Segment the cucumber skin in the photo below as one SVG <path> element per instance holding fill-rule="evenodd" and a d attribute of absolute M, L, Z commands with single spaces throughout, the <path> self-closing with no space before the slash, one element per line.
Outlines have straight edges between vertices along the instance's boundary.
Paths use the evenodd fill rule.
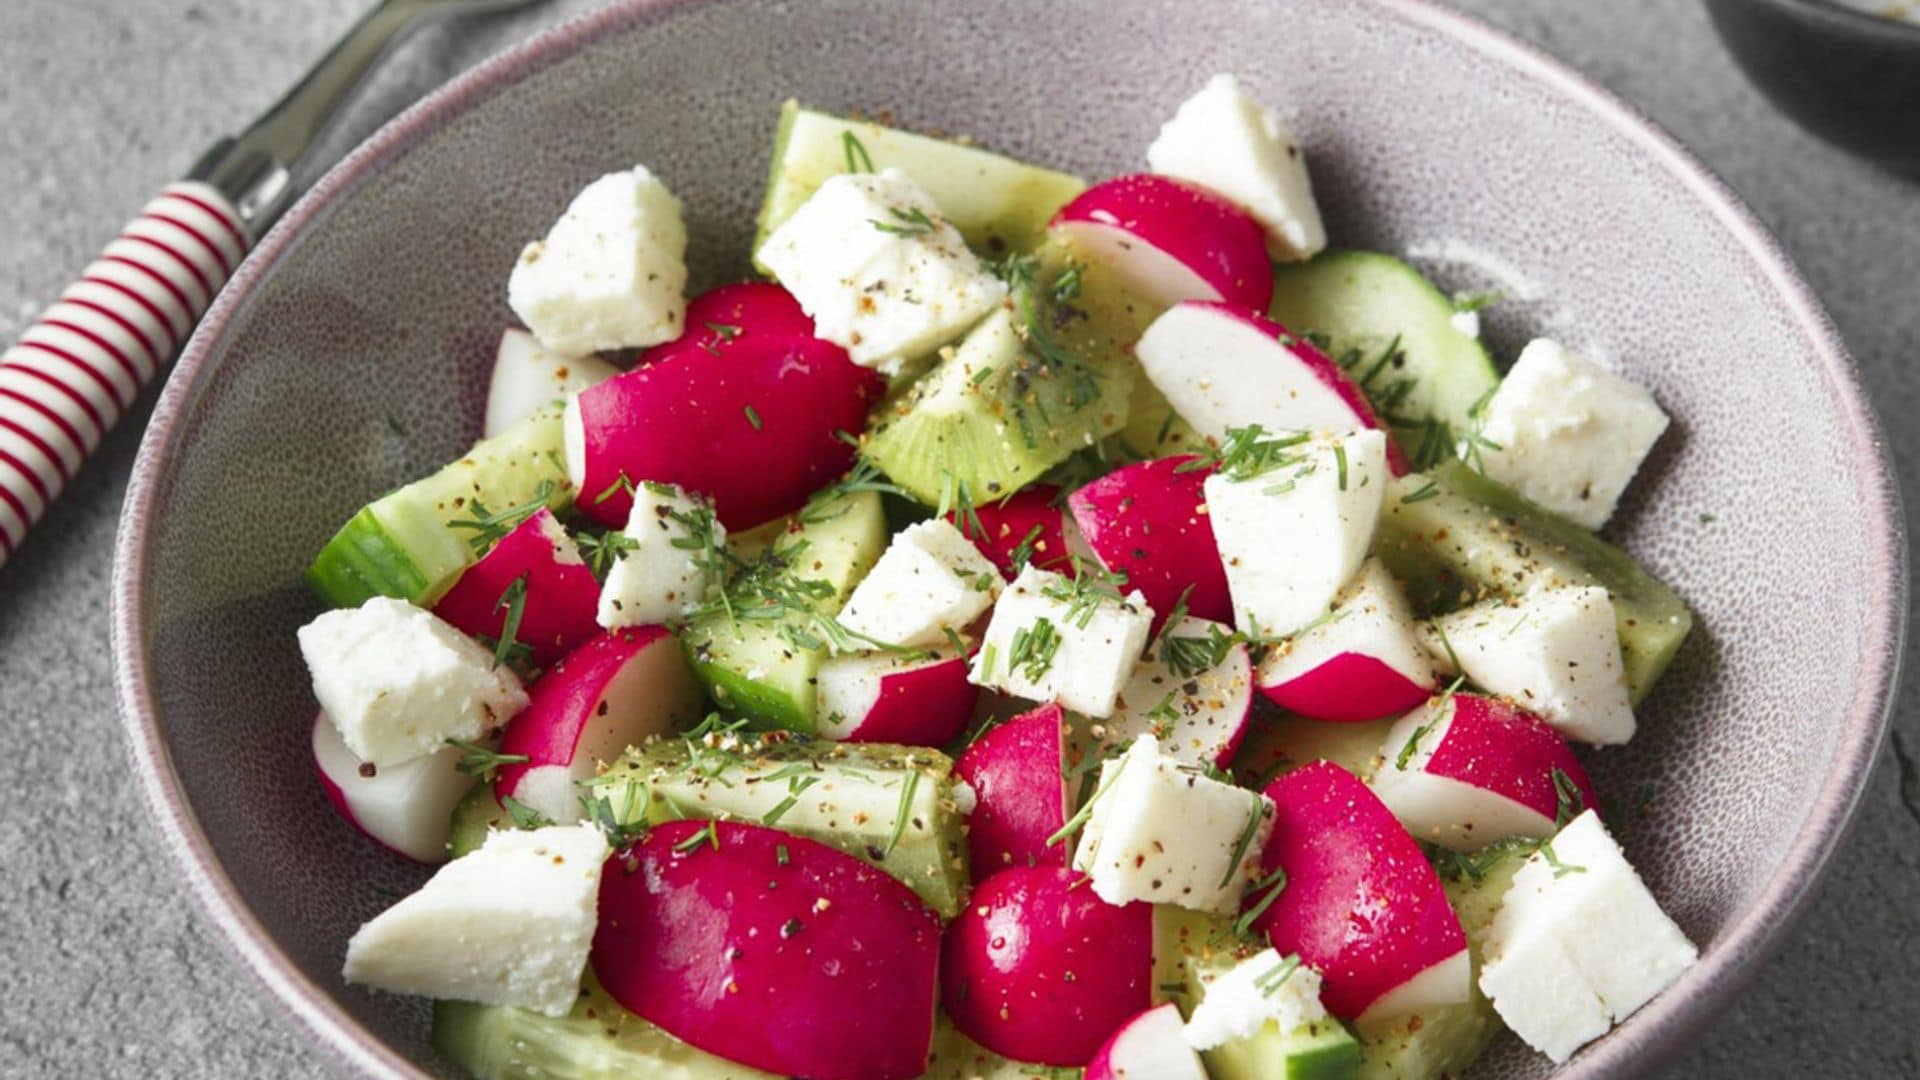
<path fill-rule="evenodd" d="M 500 434 L 477 443 L 465 454 L 430 475 L 384 495 L 359 510 L 319 552 L 304 574 L 313 593 L 330 607 L 355 607 L 376 596 L 392 596 L 427 608 L 477 559 L 464 534 L 449 523 L 468 514 L 475 499 L 496 511 L 524 503 L 535 495 L 542 482 L 553 485 L 548 508 L 557 511 L 572 503 L 572 493 L 564 462 L 561 409 L 552 405 Z"/>
<path fill-rule="evenodd" d="M 1580 526 L 1559 517 L 1456 460 L 1425 474 L 1401 478 L 1389 489 L 1379 527 L 1376 553 L 1408 588 L 1411 600 L 1431 611 L 1451 610 L 1481 598 L 1484 592 L 1503 596 L 1510 591 L 1496 571 L 1511 564 L 1514 546 L 1525 544 L 1529 559 L 1565 578 L 1606 587 L 1613 601 L 1620 630 L 1623 663 L 1633 704 L 1642 703 L 1691 631 L 1692 615 L 1674 591 L 1643 570 L 1630 556 Z M 1429 481 L 1438 486 L 1438 494 L 1410 503 L 1403 498 Z"/>

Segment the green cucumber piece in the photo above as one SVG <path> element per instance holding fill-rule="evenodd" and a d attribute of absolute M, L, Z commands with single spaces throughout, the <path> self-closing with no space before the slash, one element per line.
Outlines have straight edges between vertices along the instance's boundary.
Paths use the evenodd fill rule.
<path fill-rule="evenodd" d="M 900 486 L 928 505 L 949 505 L 960 496 L 984 503 L 1009 496 L 1076 452 L 1121 429 L 1135 382 L 1134 364 L 1125 350 L 1132 337 L 1123 327 L 1077 301 L 1054 295 L 1062 274 L 1074 272 L 1057 248 L 1030 263 L 1031 279 L 1016 281 L 1012 304 L 993 313 L 927 373 L 877 410 L 863 453 Z"/>
<path fill-rule="evenodd" d="M 773 619 L 735 617 L 723 611 L 696 616 L 682 631 L 682 641 L 695 674 L 722 710 L 750 720 L 758 727 L 783 728 L 809 734 L 814 730 L 817 674 L 826 657 L 824 650 L 800 644 L 816 634 L 807 615 L 793 612 Z M 869 491 L 845 496 L 805 512 L 747 573 L 827 582 L 831 593 L 812 600 L 813 611 L 826 616 L 836 615 L 857 583 L 877 560 L 889 540 L 879 495 Z"/>
<path fill-rule="evenodd" d="M 1426 438 L 1426 430 L 1437 420 L 1448 433 L 1468 430 L 1473 410 L 1498 383 L 1498 374 L 1482 342 L 1453 326 L 1454 303 L 1407 263 L 1386 254 L 1352 250 L 1327 250 L 1306 263 L 1277 266 L 1270 314 L 1295 333 L 1319 332 L 1331 339 L 1331 354 L 1345 364 L 1420 468 L 1433 462 L 1417 458 L 1453 453 L 1451 437 Z M 1397 337 L 1401 360 L 1373 366 Z"/>
<path fill-rule="evenodd" d="M 558 509 L 570 503 L 572 493 L 563 458 L 561 409 L 552 405 L 497 436 L 478 443 L 467 454 L 425 478 L 388 493 L 359 511 L 322 549 L 306 572 L 308 585 L 323 602 L 335 607 L 355 607 L 374 596 L 391 596 L 429 607 L 476 558 L 468 539 L 474 534 L 451 523 L 471 515 L 475 501 L 496 512 L 530 502 L 547 485 L 550 508 Z"/>
<path fill-rule="evenodd" d="M 646 799 L 627 799 L 625 805 L 645 804 L 654 823 L 687 817 L 735 820 L 770 826 L 821 842 L 872 863 L 909 886 L 945 919 L 957 915 L 968 883 L 963 817 L 955 802 L 951 759 L 937 750 L 888 744 L 835 743 L 805 739 L 735 735 L 716 739 L 666 738 L 630 750 L 597 781 L 597 790 L 610 794 L 625 781 L 647 790 Z"/>
<path fill-rule="evenodd" d="M 509 813 L 496 801 L 492 783 L 479 782 L 456 805 L 452 813 L 448 844 L 450 858 L 457 859 L 476 850 L 483 845 L 490 831 L 517 828 L 516 824 Z"/>
<path fill-rule="evenodd" d="M 899 168 L 929 193 L 943 214 L 978 252 L 993 257 L 1031 249 L 1040 241 L 1053 214 L 1087 187 L 1082 179 L 954 142 L 812 111 L 789 99 L 781 108 L 767 187 L 757 221 L 754 250 L 831 176 L 856 170 Z"/>
<path fill-rule="evenodd" d="M 1399 1020 L 1380 1029 L 1360 1032 L 1362 1080 L 1430 1080 L 1461 1075 L 1505 1027 L 1478 985 L 1485 938 L 1514 875 L 1526 859 L 1525 852 L 1510 848 L 1481 854 L 1473 866 L 1479 875 L 1442 873 L 1443 885 L 1467 936 L 1471 968 L 1469 1001 Z"/>
<path fill-rule="evenodd" d="M 1430 613 L 1450 611 L 1488 596 L 1510 596 L 1538 581 L 1606 587 L 1616 612 L 1624 665 L 1633 703 L 1641 703 L 1670 662 L 1692 627 L 1692 614 L 1672 590 L 1642 569 L 1628 554 L 1455 460 L 1425 474 L 1410 474 L 1395 481 L 1388 490 L 1375 547 L 1376 553 L 1407 588 L 1413 602 Z"/>
<path fill-rule="evenodd" d="M 683 1042 L 618 1005 L 588 973 L 581 997 L 567 1017 L 555 1018 L 517 1008 L 448 1001 L 435 1002 L 432 1037 L 436 1050 L 480 1080 L 625 1080 L 634 1076 L 655 1080 L 772 1080 L 774 1075 L 709 1054 Z"/>
<path fill-rule="evenodd" d="M 1256 714 L 1254 725 L 1232 760 L 1233 771 L 1240 784 L 1258 790 L 1279 776 L 1316 761 L 1327 760 L 1368 782 L 1383 761 L 1382 752 L 1388 733 L 1399 717 L 1359 723 L 1318 721 L 1286 714 Z"/>
<path fill-rule="evenodd" d="M 1082 1070 L 1014 1061 L 980 1046 L 959 1030 L 943 1011 L 937 1014 L 928 1068 L 921 1080 L 1069 1080 L 1082 1074 Z"/>
<path fill-rule="evenodd" d="M 1211 1080 L 1352 1080 L 1357 1076 L 1362 1053 L 1353 1035 L 1335 1019 L 1329 1018 L 1285 1032 L 1271 1022 L 1250 1038 L 1235 1040 L 1201 1053 Z M 1265 944 L 1235 935 L 1232 920 L 1168 905 L 1156 905 L 1154 912 L 1154 1001 L 1172 1001 L 1188 1017 L 1204 995 L 1204 984 L 1264 948 Z"/>

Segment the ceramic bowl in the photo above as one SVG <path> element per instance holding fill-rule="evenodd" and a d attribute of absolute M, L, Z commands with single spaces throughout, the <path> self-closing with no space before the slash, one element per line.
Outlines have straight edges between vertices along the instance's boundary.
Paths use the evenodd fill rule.
<path fill-rule="evenodd" d="M 1896 493 L 1880 433 L 1834 330 L 1803 282 L 1748 212 L 1668 137 L 1606 93 L 1529 47 L 1423 0 L 1054 1 L 1043 6 L 963 0 L 931 5 L 633 0 L 561 27 L 460 78 L 395 121 L 330 173 L 255 250 L 193 339 L 158 404 L 127 498 L 114 589 L 118 690 L 134 761 L 161 835 L 217 928 L 275 1003 L 353 1070 L 385 1077 L 449 1072 L 429 1047 L 426 1003 L 343 986 L 338 974 L 347 936 L 426 874 L 358 836 L 327 807 L 306 750 L 312 706 L 293 631 L 317 612 L 299 571 L 339 524 L 369 498 L 456 455 L 477 435 L 492 346 L 508 316 L 503 283 L 516 254 L 591 177 L 642 160 L 686 200 L 696 284 L 741 278 L 779 102 L 790 96 L 833 111 L 886 110 L 901 123 L 973 134 L 988 146 L 1094 176 L 1137 170 L 1157 125 L 1214 70 L 1237 71 L 1261 97 L 1288 104 L 1338 243 L 1409 253 L 1450 288 L 1504 288 L 1488 332 L 1502 357 L 1539 332 L 1608 358 L 1651 388 L 1676 420 L 1609 531 L 1690 600 L 1700 626 L 1648 705 L 1632 745 L 1592 755 L 1596 782 L 1618 802 L 1621 840 L 1703 957 L 1685 979 L 1563 1070 L 1569 1076 L 1638 1073 L 1703 1027 L 1777 945 L 1843 833 L 1881 738 L 1901 638 L 1906 577 Z M 1483 1077 L 1541 1077 L 1547 1063 L 1507 1038 L 1482 1063 Z"/>
<path fill-rule="evenodd" d="M 1920 25 L 1874 14 L 1827 0 L 1707 0 L 1707 6 L 1719 35 L 1754 85 L 1800 126 L 1833 145 L 1906 174 L 1920 178 Z"/>

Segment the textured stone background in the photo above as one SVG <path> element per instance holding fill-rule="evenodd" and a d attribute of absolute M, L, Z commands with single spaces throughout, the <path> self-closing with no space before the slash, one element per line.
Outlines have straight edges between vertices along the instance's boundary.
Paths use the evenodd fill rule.
<path fill-rule="evenodd" d="M 303 1076 L 325 1071 L 307 1045 L 264 1006 L 191 907 L 144 821 L 120 744 L 107 660 L 107 588 L 115 523 L 145 406 L 120 427 L 17 559 L 0 571 L 0 719 L 16 741 L 0 771 L 0 1076 Z M 0 338 L 11 339 L 161 183 L 183 172 L 202 146 L 264 108 L 352 19 L 364 0 L 6 0 L 0 4 L 0 302 Z M 1456 0 L 1462 6 L 1540 44 L 1649 112 L 1739 190 L 1795 256 L 1839 323 L 1885 416 L 1909 496 L 1920 489 L 1920 428 L 1908 419 L 1920 405 L 1920 188 L 1828 151 L 1773 113 L 1732 68 L 1697 4 L 1668 0 Z M 1920 1076 L 1920 777 L 1889 751 L 1866 797 L 1859 824 L 1804 922 L 1741 1000 L 1670 1070 L 1674 1076 Z M 324 147 L 327 160 L 370 131 L 394 108 L 506 44 L 591 3 L 560 0 L 531 12 L 427 31 L 410 42 Z M 1910 683 L 1896 724 L 1920 752 L 1920 687 Z"/>

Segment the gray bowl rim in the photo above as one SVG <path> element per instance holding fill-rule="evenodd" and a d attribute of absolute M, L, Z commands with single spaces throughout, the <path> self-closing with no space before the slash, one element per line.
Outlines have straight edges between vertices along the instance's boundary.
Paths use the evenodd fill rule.
<path fill-rule="evenodd" d="M 1797 835 L 1762 893 L 1720 933 L 1694 973 L 1558 1073 L 1569 1080 L 1630 1074 L 1669 1056 L 1724 1009 L 1779 947 L 1850 828 L 1886 732 L 1897 685 L 1907 623 L 1908 565 L 1899 490 L 1881 429 L 1837 331 L 1813 292 L 1769 233 L 1737 195 L 1667 133 L 1638 110 L 1536 47 L 1433 0 L 1365 0 L 1369 5 L 1416 27 L 1448 37 L 1559 94 L 1626 138 L 1687 189 L 1738 243 L 1795 322 L 1842 409 L 1856 461 L 1869 466 L 1861 480 L 1867 536 L 1881 538 L 1864 583 L 1875 618 L 1866 635 L 1865 675 L 1848 707 L 1832 763 Z M 189 414 L 217 368 L 213 362 L 230 327 L 306 231 L 336 203 L 461 113 L 600 40 L 684 10 L 725 0 L 619 0 L 605 8 L 572 17 L 470 69 L 402 112 L 325 174 L 257 245 L 211 307 L 182 353 L 156 404 L 132 471 L 116 547 L 110 607 L 115 690 L 128 747 L 147 808 L 191 893 L 224 942 L 266 990 L 279 1010 L 342 1066 L 366 1076 L 424 1078 L 429 1074 L 356 1021 L 320 984 L 304 975 L 247 906 L 192 810 L 166 743 L 155 695 L 146 621 L 149 522 L 167 492 Z"/>

